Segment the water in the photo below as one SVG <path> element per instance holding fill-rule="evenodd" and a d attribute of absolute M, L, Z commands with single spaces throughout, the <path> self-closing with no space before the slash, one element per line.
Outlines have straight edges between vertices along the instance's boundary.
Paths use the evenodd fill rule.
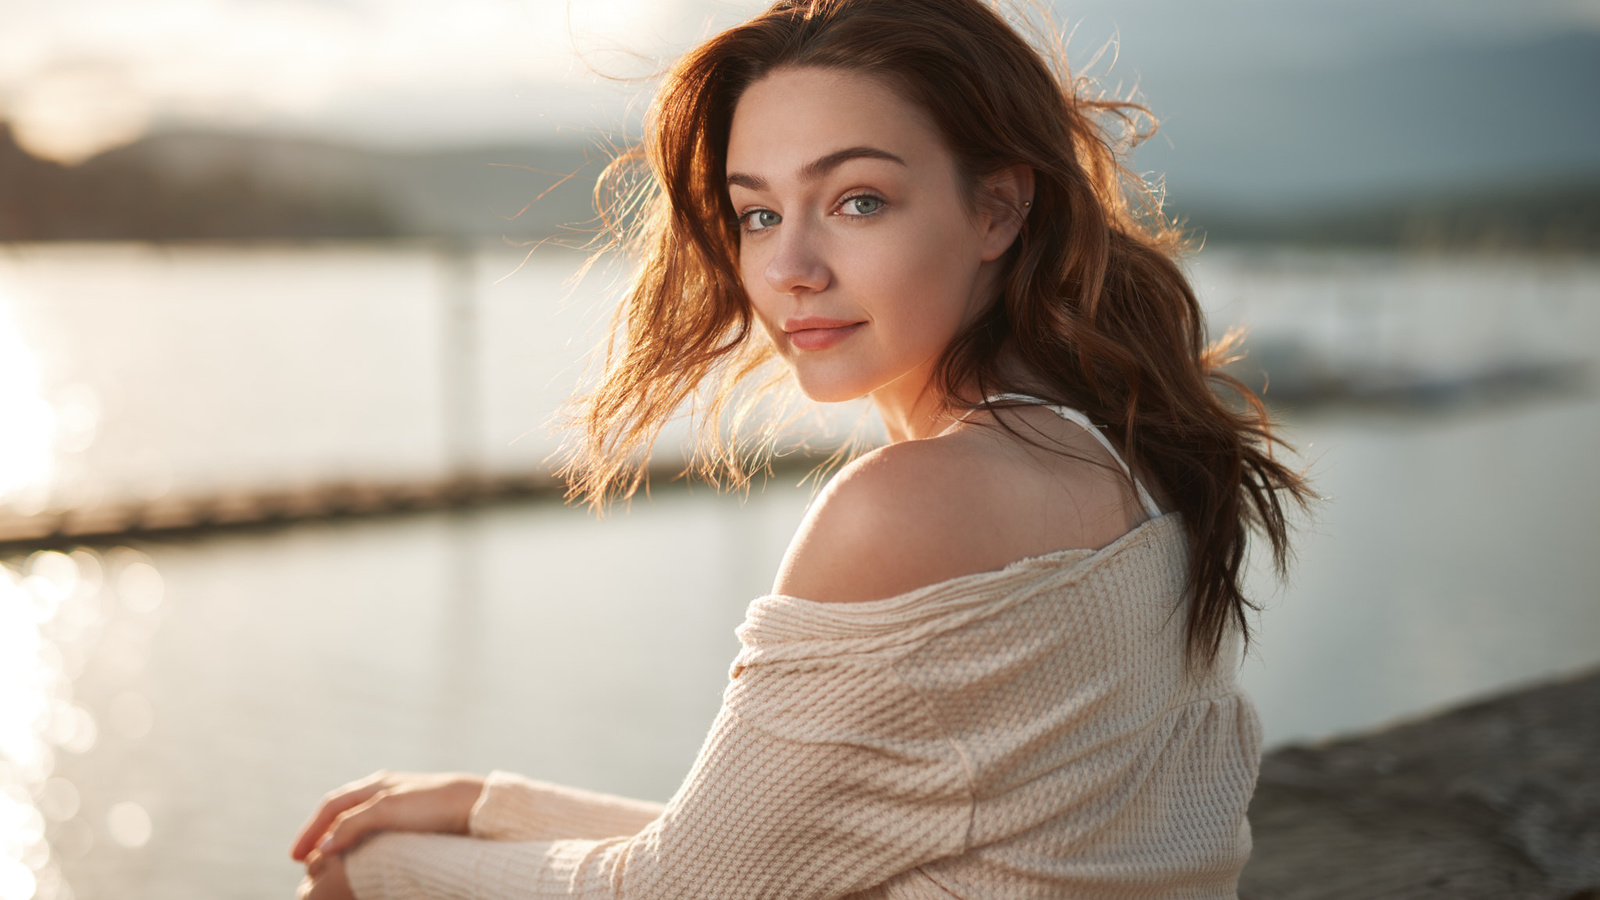
<path fill-rule="evenodd" d="M 802 498 L 766 496 L 736 517 L 728 499 L 679 491 L 600 524 L 582 511 L 554 507 L 490 510 L 407 519 L 356 528 L 303 527 L 274 535 L 142 548 L 148 556 L 105 559 L 111 607 L 72 690 L 72 699 L 97 718 L 99 737 L 83 754 L 57 751 L 56 775 L 77 786 L 82 808 L 52 831 L 77 897 L 289 897 L 295 878 L 286 843 L 321 792 L 375 769 L 510 769 L 603 789 L 663 799 L 686 770 L 716 710 L 745 599 L 763 592 Z M 119 846 L 105 822 L 111 807 L 136 802 L 152 822 L 150 844 L 136 849 Z M 161 577 L 160 603 L 119 601 L 120 572 L 149 559 Z M 129 694 L 149 704 L 148 733 L 113 722 Z M 94 842 L 73 833 L 86 823 Z"/>
<path fill-rule="evenodd" d="M 376 769 L 506 769 L 601 790 L 665 800 L 689 764 L 716 710 L 745 602 L 765 591 L 810 493 L 785 481 L 745 499 L 667 488 L 604 521 L 557 505 L 512 506 L 7 560 L 0 603 L 0 897 L 208 898 L 289 896 L 300 874 L 286 856 L 288 841 L 323 790 Z M 313 480 L 377 471 L 393 478 L 437 474 L 468 458 L 493 471 L 538 467 L 556 442 L 537 428 L 576 376 L 577 334 L 597 320 L 598 288 L 562 289 L 572 258 L 546 253 L 518 272 L 509 252 L 462 258 L 402 248 L 151 249 L 65 247 L 16 250 L 0 262 L 0 351 L 8 337 L 38 377 L 7 400 L 35 391 L 53 419 L 13 507 Z M 1244 679 L 1262 711 L 1270 744 L 1361 728 L 1600 661 L 1600 399 L 1579 391 L 1412 409 L 1332 406 L 1290 413 L 1285 427 L 1327 499 L 1302 530 L 1292 581 L 1280 589 L 1258 566 L 1251 590 L 1267 607 Z M 1210 253 L 1195 271 L 1216 319 L 1256 322 L 1259 335 L 1313 347 L 1324 365 L 1454 372 L 1476 359 L 1593 357 L 1600 330 L 1600 267 L 1592 263 Z M 14 424 L 2 447 L 27 447 L 29 438 Z"/>

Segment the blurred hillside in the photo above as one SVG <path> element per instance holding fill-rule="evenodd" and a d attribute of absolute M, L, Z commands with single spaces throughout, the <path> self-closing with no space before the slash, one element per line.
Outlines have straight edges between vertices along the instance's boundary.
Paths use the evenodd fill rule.
<path fill-rule="evenodd" d="M 391 152 L 307 140 L 231 133 L 181 132 L 158 134 L 70 167 L 31 157 L 14 143 L 9 130 L 0 122 L 0 241 L 431 237 L 533 239 L 550 236 L 592 218 L 590 194 L 603 157 L 566 146 L 528 146 L 413 153 Z"/>
<path fill-rule="evenodd" d="M 1578 183 L 1553 181 L 1491 187 L 1473 191 L 1418 193 L 1365 203 L 1273 212 L 1244 212 L 1222 208 L 1173 208 L 1187 226 L 1210 242 L 1365 248 L 1389 248 L 1416 251 L 1456 250 L 1600 253 L 1600 175 Z"/>

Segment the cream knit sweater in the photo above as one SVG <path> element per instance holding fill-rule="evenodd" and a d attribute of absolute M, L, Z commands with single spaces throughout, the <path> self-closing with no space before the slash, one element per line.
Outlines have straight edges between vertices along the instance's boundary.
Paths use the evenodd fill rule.
<path fill-rule="evenodd" d="M 864 604 L 825 604 L 781 596 L 763 596 L 750 604 L 722 709 L 688 777 L 667 806 L 584 792 L 494 772 L 471 815 L 470 836 L 381 833 L 349 854 L 347 870 L 358 900 L 579 897 L 639 900 L 791 898 L 1232 898 L 1251 843 L 1245 815 L 1258 765 L 1259 727 L 1253 709 L 1234 684 L 1238 640 L 1231 640 L 1211 673 L 1191 678 L 1183 668 L 1184 532 L 1175 513 L 1146 522 L 1102 551 L 1063 551 Z"/>

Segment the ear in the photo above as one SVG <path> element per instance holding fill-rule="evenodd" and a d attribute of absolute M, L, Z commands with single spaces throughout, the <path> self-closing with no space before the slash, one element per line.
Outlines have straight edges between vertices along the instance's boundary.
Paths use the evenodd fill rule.
<path fill-rule="evenodd" d="M 984 179 L 986 209 L 980 220 L 980 226 L 983 230 L 982 260 L 986 262 L 1000 258 L 1015 242 L 1031 205 L 1035 184 L 1034 169 L 1026 164 L 1018 164 L 1006 168 Z"/>

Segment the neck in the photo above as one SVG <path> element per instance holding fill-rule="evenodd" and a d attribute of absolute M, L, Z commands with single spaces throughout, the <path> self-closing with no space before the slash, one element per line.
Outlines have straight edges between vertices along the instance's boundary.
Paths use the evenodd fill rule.
<path fill-rule="evenodd" d="M 873 392 L 870 396 L 885 426 L 890 444 L 933 437 L 946 431 L 960 419 L 960 415 L 947 409 L 940 392 L 935 385 L 930 372 L 913 372 Z"/>
<path fill-rule="evenodd" d="M 885 426 L 890 443 L 934 437 L 948 430 L 963 418 L 947 409 L 935 377 L 936 360 L 931 360 L 869 394 Z M 972 298 L 987 298 L 990 303 L 998 295 L 997 281 L 1000 270 L 996 261 L 984 263 L 972 292 Z M 977 403 L 983 397 L 973 392 L 969 384 L 957 392 L 958 399 L 970 403 Z M 974 300 L 967 312 L 963 325 L 970 325 L 985 305 Z M 1007 361 L 1006 369 L 1020 368 Z"/>

